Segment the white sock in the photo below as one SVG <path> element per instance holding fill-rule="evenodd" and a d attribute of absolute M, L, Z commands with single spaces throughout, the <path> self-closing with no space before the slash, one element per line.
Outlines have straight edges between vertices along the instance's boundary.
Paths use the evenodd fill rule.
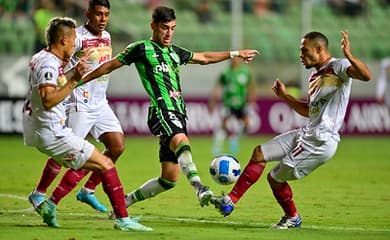
<path fill-rule="evenodd" d="M 82 193 L 87 194 L 93 193 L 96 192 L 92 189 L 86 188 L 84 185 L 80 190 Z"/>
<path fill-rule="evenodd" d="M 137 189 L 126 195 L 126 205 L 127 207 L 135 203 L 135 202 L 142 201 L 149 198 L 153 197 L 159 194 L 160 193 L 170 189 L 170 188 L 174 187 L 175 183 L 172 183 L 166 180 L 162 180 L 162 179 L 156 177 L 147 181 Z M 165 187 L 165 189 L 160 183 L 160 181 L 164 181 L 166 185 L 170 185 L 169 187 Z"/>
<path fill-rule="evenodd" d="M 197 170 L 196 166 L 192 160 L 192 156 L 190 151 L 185 151 L 178 157 L 178 161 L 183 174 L 187 177 L 187 179 L 196 192 L 200 189 L 199 188 L 203 186 Z"/>

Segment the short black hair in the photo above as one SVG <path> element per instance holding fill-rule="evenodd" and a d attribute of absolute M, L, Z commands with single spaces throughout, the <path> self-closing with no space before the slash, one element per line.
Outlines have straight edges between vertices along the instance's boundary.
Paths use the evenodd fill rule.
<path fill-rule="evenodd" d="M 154 9 L 152 16 L 152 21 L 155 23 L 164 22 L 169 22 L 176 19 L 175 13 L 174 9 L 167 7 L 163 6 L 159 6 Z"/>
<path fill-rule="evenodd" d="M 92 9 L 96 6 L 103 6 L 109 9 L 110 9 L 110 4 L 109 0 L 89 0 L 88 9 Z"/>
<path fill-rule="evenodd" d="M 302 38 L 307 39 L 311 41 L 314 41 L 325 46 L 327 50 L 328 48 L 329 43 L 328 39 L 323 33 L 314 31 L 312 32 L 310 32 L 303 36 L 305 37 Z"/>
<path fill-rule="evenodd" d="M 67 17 L 55 17 L 50 20 L 47 28 L 46 29 L 46 42 L 47 46 L 49 46 L 56 42 L 60 40 L 62 36 L 70 34 L 70 33 L 69 29 L 73 29 L 76 28 L 76 22 L 74 19 Z"/>

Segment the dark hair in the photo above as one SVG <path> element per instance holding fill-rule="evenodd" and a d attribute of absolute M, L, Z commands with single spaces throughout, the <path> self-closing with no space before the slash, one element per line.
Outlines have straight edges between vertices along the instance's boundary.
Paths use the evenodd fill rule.
<path fill-rule="evenodd" d="M 55 17 L 50 20 L 47 28 L 46 29 L 46 42 L 47 46 L 49 46 L 54 43 L 60 40 L 62 36 L 70 34 L 70 29 L 72 29 L 76 28 L 76 22 L 74 19 L 67 17 Z"/>
<path fill-rule="evenodd" d="M 109 9 L 110 9 L 110 4 L 109 0 L 89 0 L 88 9 L 92 9 L 96 6 L 103 6 Z"/>
<path fill-rule="evenodd" d="M 154 23 L 164 22 L 168 22 L 176 19 L 175 13 L 174 9 L 163 6 L 158 6 L 160 7 L 155 8 L 152 15 L 152 19 Z"/>
<path fill-rule="evenodd" d="M 328 38 L 323 34 L 322 33 L 313 31 L 314 32 L 310 32 L 303 36 L 305 37 L 302 37 L 311 41 L 314 41 L 325 46 L 327 50 L 328 46 L 329 42 L 328 43 Z"/>

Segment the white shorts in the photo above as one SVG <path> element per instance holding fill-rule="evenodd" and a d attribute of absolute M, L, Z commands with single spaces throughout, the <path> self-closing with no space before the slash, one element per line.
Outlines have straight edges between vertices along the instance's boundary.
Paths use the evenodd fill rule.
<path fill-rule="evenodd" d="M 308 175 L 331 158 L 335 153 L 339 142 L 331 138 L 327 141 L 319 141 L 315 139 L 308 139 L 300 136 L 303 134 L 300 129 L 296 129 L 277 136 L 261 146 L 264 158 L 267 162 L 272 161 L 280 161 L 280 163 L 272 169 L 270 173 L 274 180 L 278 182 L 284 182 L 290 180 L 300 179 Z"/>
<path fill-rule="evenodd" d="M 49 130 L 45 129 L 41 129 L 36 132 L 38 141 L 35 146 L 41 152 L 53 158 L 60 164 L 66 167 L 76 170 L 80 169 L 91 156 L 95 148 L 95 146 L 89 142 L 80 137 L 75 135 L 70 129 L 63 134 L 63 136 L 56 136 Z"/>
<path fill-rule="evenodd" d="M 90 133 L 97 141 L 101 135 L 108 132 L 118 132 L 123 133 L 122 128 L 118 119 L 108 104 L 102 104 L 104 105 L 93 111 L 88 112 L 84 111 L 76 111 L 76 107 L 72 106 L 68 111 L 68 119 L 67 126 L 78 136 L 84 138 Z"/>

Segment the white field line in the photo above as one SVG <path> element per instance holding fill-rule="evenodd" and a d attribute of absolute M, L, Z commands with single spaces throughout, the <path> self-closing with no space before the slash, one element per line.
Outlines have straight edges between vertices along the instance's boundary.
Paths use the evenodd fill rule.
<path fill-rule="evenodd" d="M 255 222 L 234 221 L 218 220 L 204 219 L 176 217 L 152 216 L 135 216 L 136 218 L 139 217 L 142 219 L 148 220 L 156 222 L 180 222 L 201 223 L 222 224 L 226 224 L 239 226 L 246 227 L 260 227 L 265 228 L 269 226 L 269 223 Z M 390 232 L 390 228 L 374 228 L 352 227 L 329 226 L 309 225 L 305 225 L 301 228 L 306 229 L 332 230 L 349 231 L 386 232 Z M 0 213 L 13 213 L 32 212 L 34 211 L 33 207 L 23 209 L 4 209 L 0 208 Z M 93 216 L 97 218 L 108 218 L 102 214 L 78 213 L 60 213 L 61 215 L 82 216 L 89 217 Z M 10 198 L 27 201 L 27 197 L 10 194 L 1 194 L 0 192 L 0 197 Z"/>

